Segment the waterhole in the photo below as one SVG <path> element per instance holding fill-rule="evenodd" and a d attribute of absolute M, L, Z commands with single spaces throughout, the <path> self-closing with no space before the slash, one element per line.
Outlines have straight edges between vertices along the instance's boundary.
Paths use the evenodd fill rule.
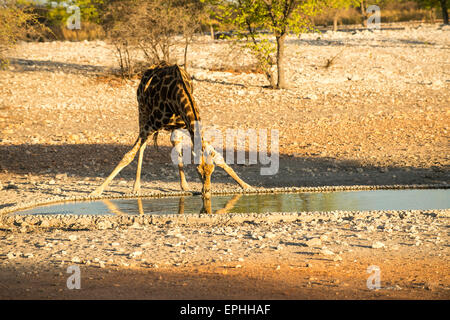
<path fill-rule="evenodd" d="M 161 198 L 135 198 L 91 201 L 71 202 L 41 206 L 26 210 L 16 212 L 13 214 L 38 215 L 74 214 L 79 215 L 108 215 L 125 214 L 129 215 L 146 214 L 190 214 L 203 212 L 220 213 L 256 213 L 279 212 L 324 211 L 333 211 L 338 210 L 353 211 L 376 210 L 416 210 L 445 209 L 450 208 L 450 189 L 417 189 L 413 190 L 376 190 L 319 192 L 259 194 L 242 194 L 213 196 L 210 202 L 205 203 L 200 196 L 173 197 Z"/>

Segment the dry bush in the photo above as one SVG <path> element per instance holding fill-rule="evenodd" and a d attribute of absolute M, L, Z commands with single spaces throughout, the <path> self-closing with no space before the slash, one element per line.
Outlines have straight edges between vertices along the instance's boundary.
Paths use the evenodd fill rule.
<path fill-rule="evenodd" d="M 98 24 L 86 21 L 82 23 L 82 28 L 78 30 L 73 28 L 73 30 L 69 29 L 64 25 L 51 26 L 50 28 L 55 38 L 59 40 L 76 41 L 103 39 L 105 36 L 105 32 L 103 28 Z"/>
<path fill-rule="evenodd" d="M 387 4 L 381 11 L 381 22 L 391 22 L 414 21 L 431 21 L 435 19 L 434 14 L 434 10 L 426 10 L 419 8 L 418 3 L 413 1 L 410 1 L 401 3 L 392 2 Z"/>
<path fill-rule="evenodd" d="M 168 1 L 157 0 L 152 2 L 143 1 L 136 6 L 130 16 L 129 23 L 127 27 L 128 36 L 134 45 L 138 46 L 149 60 L 172 62 L 171 55 L 172 49 L 176 42 L 175 35 L 182 33 L 182 9 L 178 7 L 172 7 Z"/>
<path fill-rule="evenodd" d="M 9 63 L 4 56 L 5 52 L 16 44 L 18 40 L 35 39 L 39 37 L 48 29 L 39 22 L 37 16 L 29 7 L 23 6 L 19 6 L 16 1 L 10 0 L 12 1 L 6 1 L 0 2 L 0 67 L 3 67 Z"/>
<path fill-rule="evenodd" d="M 104 19 L 104 25 L 107 31 L 107 36 L 115 46 L 121 72 L 123 78 L 129 78 L 139 74 L 150 65 L 162 61 L 170 63 L 178 62 L 172 57 L 174 46 L 182 44 L 185 49 L 184 63 L 187 64 L 187 51 L 196 30 L 200 28 L 200 20 L 202 7 L 198 1 L 173 1 L 157 0 L 151 1 L 137 0 L 113 1 Z M 145 58 L 144 62 L 137 60 L 139 53 L 143 54 Z"/>
<path fill-rule="evenodd" d="M 119 73 L 122 78 L 132 78 L 136 76 L 135 68 L 137 57 L 136 51 L 132 44 L 131 34 L 132 30 L 129 24 L 129 20 L 136 1 L 130 0 L 126 0 L 122 1 L 112 1 L 105 9 L 102 19 L 102 24 L 106 33 L 107 39 L 111 42 L 114 47 L 119 67 Z"/>

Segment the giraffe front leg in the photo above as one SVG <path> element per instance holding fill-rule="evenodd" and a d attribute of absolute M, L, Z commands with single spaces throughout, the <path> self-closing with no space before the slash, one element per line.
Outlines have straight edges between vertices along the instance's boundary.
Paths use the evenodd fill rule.
<path fill-rule="evenodd" d="M 136 179 L 133 188 L 133 193 L 134 193 L 138 194 L 140 190 L 140 186 L 141 170 L 142 166 L 143 158 L 144 151 L 147 145 L 147 139 L 141 146 L 139 149 L 139 154 L 137 168 L 136 175 Z"/>
<path fill-rule="evenodd" d="M 135 156 L 141 145 L 141 138 L 138 138 L 133 147 L 130 151 L 128 151 L 116 167 L 112 172 L 105 180 L 105 182 L 89 195 L 93 196 L 100 196 L 104 190 L 104 189 L 114 178 L 117 174 L 133 160 Z"/>
<path fill-rule="evenodd" d="M 222 156 L 218 153 L 215 150 L 209 143 L 205 143 L 206 147 L 206 152 L 211 155 L 212 158 L 215 164 L 220 167 L 226 172 L 240 185 L 242 189 L 246 190 L 249 189 L 253 189 L 253 187 L 248 184 L 241 179 L 235 172 L 232 168 L 228 166 Z"/>
<path fill-rule="evenodd" d="M 218 162 L 220 163 L 216 163 L 216 164 L 227 172 L 241 187 L 241 188 L 245 190 L 249 189 L 253 189 L 253 187 L 242 180 L 235 172 L 235 171 L 224 162 Z"/>
<path fill-rule="evenodd" d="M 210 214 L 212 213 L 211 206 L 211 198 L 209 197 L 203 197 L 202 200 L 202 208 L 200 212 L 201 213 L 205 213 Z"/>
<path fill-rule="evenodd" d="M 183 134 L 177 130 L 176 130 L 172 132 L 171 137 L 171 142 L 175 149 L 177 153 L 177 157 L 178 167 L 180 178 L 180 186 L 183 191 L 187 191 L 189 188 L 186 179 L 184 171 L 183 159 L 182 155 L 183 149 L 182 151 L 183 142 L 182 144 L 183 138 Z"/>

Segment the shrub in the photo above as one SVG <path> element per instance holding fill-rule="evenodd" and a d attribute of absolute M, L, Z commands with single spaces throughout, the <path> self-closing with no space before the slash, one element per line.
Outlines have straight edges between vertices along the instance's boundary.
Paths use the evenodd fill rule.
<path fill-rule="evenodd" d="M 14 46 L 18 40 L 25 39 L 36 39 L 47 30 L 38 20 L 38 16 L 33 11 L 30 7 L 21 4 L 16 1 L 11 0 L 9 1 L 3 1 L 3 5 L 0 1 L 0 66 L 3 67 L 8 64 L 8 61 L 4 55 L 6 51 Z"/>

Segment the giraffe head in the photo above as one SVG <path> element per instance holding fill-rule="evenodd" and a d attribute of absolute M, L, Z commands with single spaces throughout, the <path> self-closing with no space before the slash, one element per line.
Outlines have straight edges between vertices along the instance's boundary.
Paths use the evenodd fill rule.
<path fill-rule="evenodd" d="M 205 198 L 209 199 L 211 196 L 211 176 L 214 170 L 214 165 L 212 159 L 210 155 L 204 156 L 206 155 L 202 154 L 201 159 L 201 161 L 197 169 L 199 175 L 203 186 L 202 189 L 202 197 Z"/>

